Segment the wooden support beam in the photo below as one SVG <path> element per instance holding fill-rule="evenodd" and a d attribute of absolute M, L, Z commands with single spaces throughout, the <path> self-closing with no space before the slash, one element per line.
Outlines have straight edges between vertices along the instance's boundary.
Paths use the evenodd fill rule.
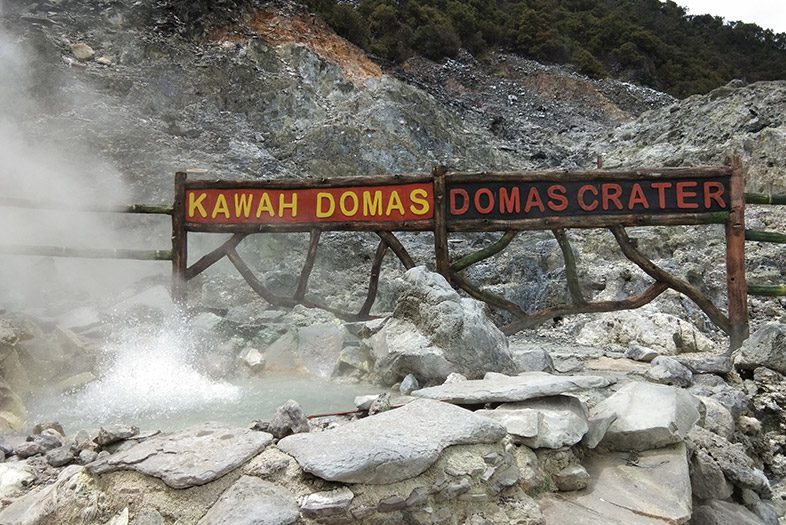
<path fill-rule="evenodd" d="M 642 293 L 623 300 L 614 301 L 590 302 L 579 305 L 563 305 L 537 311 L 513 322 L 502 328 L 503 333 L 511 335 L 521 330 L 534 327 L 550 319 L 560 316 L 584 313 L 598 313 L 614 311 L 636 309 L 652 301 L 670 287 L 666 283 L 660 282 L 655 282 Z"/>
<path fill-rule="evenodd" d="M 185 187 L 188 175 L 184 172 L 176 172 L 174 182 L 174 198 L 172 218 L 172 300 L 179 305 L 184 306 L 186 302 L 187 244 L 187 232 L 185 228 Z"/>
<path fill-rule="evenodd" d="M 732 160 L 732 173 L 730 187 L 731 212 L 726 225 L 726 264 L 728 303 L 728 317 L 730 324 L 730 351 L 738 349 L 749 335 L 745 249 L 745 206 L 744 183 L 740 155 L 733 155 Z"/>
<path fill-rule="evenodd" d="M 554 229 L 552 232 L 556 239 L 561 250 L 565 265 L 567 287 L 571 298 L 572 303 L 578 305 L 586 303 L 582 293 L 578 277 L 575 257 L 565 230 L 563 229 Z"/>
<path fill-rule="evenodd" d="M 451 273 L 452 281 L 469 295 L 474 298 L 501 309 L 507 310 L 515 316 L 520 317 L 526 316 L 526 313 L 522 310 L 520 306 L 496 294 L 483 290 L 472 283 L 459 273 Z"/>
<path fill-rule="evenodd" d="M 192 279 L 217 262 L 227 254 L 229 248 L 234 248 L 249 234 L 237 233 L 232 236 L 218 247 L 209 253 L 205 255 L 187 269 L 183 278 L 187 281 Z"/>
<path fill-rule="evenodd" d="M 695 287 L 689 283 L 670 274 L 656 265 L 634 247 L 624 229 L 618 225 L 610 228 L 625 256 L 634 263 L 653 279 L 667 284 L 669 288 L 681 293 L 689 298 L 709 317 L 712 322 L 727 334 L 731 334 L 731 324 L 728 318 L 705 296 Z"/>
<path fill-rule="evenodd" d="M 433 214 L 435 252 L 437 272 L 445 277 L 450 283 L 451 278 L 449 249 L 446 220 L 447 216 L 446 203 L 445 175 L 448 172 L 444 166 L 437 166 L 432 170 L 434 189 L 434 216 Z"/>
<path fill-rule="evenodd" d="M 518 232 L 509 230 L 496 242 L 484 248 L 461 258 L 451 264 L 450 269 L 454 272 L 462 271 L 471 265 L 486 259 L 504 250 L 512 241 L 516 236 Z"/>
<path fill-rule="evenodd" d="M 321 235 L 321 231 L 317 229 L 313 229 L 310 233 L 310 239 L 308 253 L 298 280 L 297 288 L 294 296 L 294 300 L 301 301 L 304 299 L 307 288 L 309 278 L 313 268 L 316 259 L 319 241 Z"/>
<path fill-rule="evenodd" d="M 386 231 L 377 231 L 376 234 L 386 243 L 399 259 L 407 270 L 415 267 L 415 263 L 403 245 L 395 235 L 394 233 Z"/>
<path fill-rule="evenodd" d="M 367 297 L 358 314 L 359 317 L 363 318 L 367 318 L 376 298 L 382 263 L 385 255 L 388 249 L 387 243 L 383 240 L 378 245 L 372 265 L 371 273 Z"/>

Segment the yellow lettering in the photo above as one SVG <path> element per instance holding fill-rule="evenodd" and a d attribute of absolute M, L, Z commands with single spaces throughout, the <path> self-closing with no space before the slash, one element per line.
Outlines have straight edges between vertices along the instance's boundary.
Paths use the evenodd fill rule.
<path fill-rule="evenodd" d="M 400 211 L 399 212 L 401 216 L 405 215 L 405 210 L 403 204 L 397 191 L 393 190 L 390 196 L 385 214 L 386 216 L 390 216 L 393 209 Z"/>
<path fill-rule="evenodd" d="M 293 191 L 291 202 L 287 203 L 285 199 L 285 194 L 281 193 L 279 196 L 279 217 L 283 217 L 285 209 L 291 209 L 291 217 L 294 218 L 297 216 L 297 193 Z"/>
<path fill-rule="evenodd" d="M 274 216 L 274 211 L 268 192 L 263 192 L 258 205 L 256 212 L 256 218 L 260 218 L 263 212 L 267 212 L 270 217 Z"/>
<path fill-rule="evenodd" d="M 427 199 L 428 193 L 425 189 L 419 188 L 420 189 L 415 189 L 410 192 L 410 199 L 413 203 L 410 207 L 411 214 L 412 213 L 419 216 L 427 214 L 430 208 L 429 203 Z"/>
<path fill-rule="evenodd" d="M 230 214 L 228 204 L 225 195 L 220 193 L 217 197 L 216 202 L 213 209 L 211 214 L 211 218 L 215 219 L 219 214 L 223 214 L 227 220 L 230 218 Z"/>
<path fill-rule="evenodd" d="M 356 194 L 352 191 L 349 191 L 342 193 L 339 203 L 340 209 L 344 216 L 351 217 L 357 214 L 359 207 L 359 200 Z M 348 198 L 353 201 L 351 209 L 348 209 L 346 205 Z"/>
<path fill-rule="evenodd" d="M 373 194 L 369 191 L 363 191 L 363 215 L 366 216 L 382 215 L 383 211 L 382 196 L 382 191 L 374 191 Z"/>
<path fill-rule="evenodd" d="M 253 198 L 253 194 L 235 194 L 234 197 L 235 212 L 235 216 L 239 219 L 242 214 L 243 217 L 248 218 L 251 211 L 251 207 Z"/>
<path fill-rule="evenodd" d="M 317 197 L 316 216 L 319 218 L 324 218 L 332 216 L 335 210 L 335 202 L 334 198 L 332 194 L 323 192 L 317 193 Z M 326 199 L 328 202 L 328 208 L 326 212 L 323 208 L 323 203 Z"/>
<path fill-rule="evenodd" d="M 190 218 L 195 216 L 195 212 L 198 211 L 201 217 L 205 218 L 207 217 L 207 213 L 202 203 L 207 198 L 207 194 L 203 192 L 195 199 L 195 192 L 189 192 L 188 213 L 188 217 Z"/>

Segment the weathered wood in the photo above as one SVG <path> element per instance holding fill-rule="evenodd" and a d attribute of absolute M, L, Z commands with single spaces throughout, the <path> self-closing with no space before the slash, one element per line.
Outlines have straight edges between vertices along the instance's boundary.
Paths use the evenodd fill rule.
<path fill-rule="evenodd" d="M 392 232 L 382 231 L 377 231 L 376 234 L 386 243 L 399 259 L 407 270 L 412 269 L 415 265 L 413 260 L 403 245 L 396 236 Z"/>
<path fill-rule="evenodd" d="M 217 262 L 226 255 L 229 248 L 235 248 L 248 234 L 237 233 L 235 234 L 215 249 L 202 257 L 187 269 L 184 275 L 184 280 L 189 281 Z"/>
<path fill-rule="evenodd" d="M 745 207 L 744 184 L 741 160 L 737 154 L 732 157 L 732 172 L 730 190 L 731 212 L 726 227 L 726 263 L 728 306 L 728 317 L 730 324 L 730 352 L 739 348 L 749 335 L 745 249 Z"/>
<path fill-rule="evenodd" d="M 765 194 L 755 193 L 745 193 L 745 204 L 752 204 L 775 205 L 782 205 L 786 204 L 786 195 Z"/>
<path fill-rule="evenodd" d="M 294 298 L 299 301 L 303 300 L 307 289 L 308 281 L 316 259 L 318 246 L 321 234 L 321 231 L 315 229 L 310 232 L 310 239 L 308 253 L 298 280 L 297 288 L 295 293 Z"/>
<path fill-rule="evenodd" d="M 517 317 L 522 317 L 527 314 L 522 310 L 520 306 L 494 293 L 483 290 L 469 281 L 459 273 L 453 272 L 451 276 L 452 281 L 469 295 L 474 298 L 501 309 L 505 309 Z"/>
<path fill-rule="evenodd" d="M 510 230 L 506 232 L 498 241 L 480 250 L 462 257 L 451 264 L 450 269 L 455 272 L 463 270 L 470 266 L 488 258 L 504 250 L 512 241 L 516 236 L 518 232 Z"/>
<path fill-rule="evenodd" d="M 185 212 L 185 185 L 187 181 L 187 174 L 183 172 L 176 172 L 174 182 L 174 196 L 173 211 L 171 220 L 172 226 L 172 299 L 177 305 L 185 306 L 186 300 L 187 244 L 187 232 L 184 226 Z"/>
<path fill-rule="evenodd" d="M 786 296 L 786 284 L 774 285 L 765 285 L 750 283 L 748 283 L 748 295 L 774 297 L 781 297 Z"/>
<path fill-rule="evenodd" d="M 433 220 L 414 220 L 412 221 L 382 221 L 376 222 L 368 221 L 325 222 L 303 223 L 273 224 L 226 224 L 186 223 L 186 229 L 190 232 L 221 233 L 264 233 L 269 232 L 284 233 L 309 232 L 314 229 L 318 229 L 322 231 L 364 231 L 368 232 L 387 231 L 433 231 Z"/>
<path fill-rule="evenodd" d="M 280 296 L 271 291 L 255 276 L 253 272 L 245 263 L 234 248 L 227 249 L 227 256 L 230 261 L 251 288 L 266 301 L 274 306 L 293 307 L 299 303 L 308 308 L 318 308 L 332 313 L 341 319 L 349 321 L 356 321 L 362 319 L 356 314 L 347 312 L 313 301 L 306 299 L 298 301 L 293 298 Z"/>
<path fill-rule="evenodd" d="M 258 179 L 243 181 L 232 181 L 216 179 L 212 180 L 204 179 L 192 179 L 187 182 L 186 188 L 190 190 L 197 189 L 271 189 L 282 190 L 332 188 L 368 186 L 379 186 L 424 183 L 432 182 L 431 174 L 416 174 L 384 175 L 374 176 L 325 178 L 315 179 L 310 178 L 298 179 Z"/>
<path fill-rule="evenodd" d="M 54 257 L 105 259 L 121 259 L 155 261 L 172 261 L 172 250 L 147 250 L 115 249 L 77 248 L 50 246 L 4 245 L 0 245 L 0 254 L 7 255 L 39 256 Z"/>
<path fill-rule="evenodd" d="M 689 283 L 670 274 L 656 265 L 634 247 L 624 229 L 619 226 L 609 228 L 617 241 L 624 255 L 655 280 L 666 283 L 669 287 L 691 299 L 710 319 L 715 325 L 728 334 L 732 333 L 729 319 L 705 296 L 695 287 Z"/>
<path fill-rule="evenodd" d="M 379 244 L 376 251 L 372 266 L 367 296 L 358 314 L 359 317 L 364 318 L 368 316 L 375 301 L 377 293 L 380 274 L 383 260 L 388 248 L 387 244 L 383 239 Z"/>
<path fill-rule="evenodd" d="M 731 176 L 731 167 L 725 166 L 702 166 L 687 168 L 657 168 L 633 170 L 598 170 L 576 171 L 529 171 L 507 172 L 453 172 L 447 175 L 446 180 L 447 184 L 473 182 L 550 181 L 556 182 L 606 180 L 610 181 L 619 180 L 641 180 L 659 178 L 703 178 Z"/>
<path fill-rule="evenodd" d="M 758 231 L 745 229 L 745 239 L 748 241 L 754 241 L 771 243 L 786 244 L 786 234 L 775 232 Z"/>
<path fill-rule="evenodd" d="M 562 253 L 565 266 L 567 287 L 573 304 L 579 305 L 587 302 L 582 293 L 578 277 L 575 257 L 567 235 L 564 229 L 553 229 L 552 232 L 557 241 Z"/>
<path fill-rule="evenodd" d="M 561 316 L 585 313 L 598 313 L 614 311 L 636 309 L 652 301 L 670 287 L 666 283 L 660 282 L 655 282 L 642 293 L 623 300 L 595 302 L 590 302 L 579 305 L 563 305 L 537 311 L 513 322 L 502 328 L 503 333 L 511 335 L 521 330 L 534 327 L 550 319 Z"/>
<path fill-rule="evenodd" d="M 432 172 L 434 183 L 434 215 L 433 224 L 436 265 L 437 271 L 450 282 L 451 278 L 449 249 L 446 220 L 447 215 L 445 195 L 445 176 L 447 171 L 444 166 L 435 166 Z"/>
<path fill-rule="evenodd" d="M 684 225 L 725 224 L 729 216 L 728 211 L 703 214 L 633 215 L 601 216 L 576 216 L 554 217 L 513 220 L 464 220 L 450 221 L 447 226 L 448 232 L 473 232 L 514 230 L 518 231 L 537 230 L 548 230 L 558 228 L 588 229 L 595 228 L 605 228 L 613 225 L 628 226 L 632 227 L 661 225 L 665 226 Z"/>
<path fill-rule="evenodd" d="M 0 207 L 8 207 L 32 209 L 58 210 L 80 212 L 111 213 L 150 214 L 162 214 L 171 215 L 173 212 L 173 205 L 161 204 L 157 205 L 153 204 L 107 205 L 109 206 L 95 205 L 79 205 L 72 203 L 49 201 L 33 201 L 9 197 L 0 197 Z"/>
<path fill-rule="evenodd" d="M 603 155 L 599 154 L 596 157 L 596 166 L 598 170 L 599 170 L 603 169 L 604 161 Z"/>

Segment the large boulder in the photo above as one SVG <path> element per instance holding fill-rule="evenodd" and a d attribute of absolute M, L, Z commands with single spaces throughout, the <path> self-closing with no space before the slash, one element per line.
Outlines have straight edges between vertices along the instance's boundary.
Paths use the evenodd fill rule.
<path fill-rule="evenodd" d="M 299 510 L 294 495 L 285 488 L 276 485 L 270 482 L 251 476 L 243 476 L 228 489 L 198 523 L 198 525 L 286 525 L 296 522 L 299 518 Z"/>
<path fill-rule="evenodd" d="M 708 501 L 696 507 L 693 514 L 691 522 L 692 525 L 763 525 L 764 523 L 758 516 L 743 506 L 733 503 L 716 499 Z"/>
<path fill-rule="evenodd" d="M 592 420 L 616 415 L 615 421 L 609 426 L 601 444 L 612 450 L 634 450 L 638 451 L 654 449 L 682 441 L 700 417 L 700 401 L 692 395 L 681 389 L 663 385 L 637 382 L 632 382 L 625 385 L 617 392 L 594 407 L 591 413 Z"/>
<path fill-rule="evenodd" d="M 735 365 L 740 368 L 750 370 L 760 367 L 765 367 L 786 374 L 786 324 L 780 323 L 769 323 L 758 330 L 747 340 L 743 344 L 735 361 Z"/>
<path fill-rule="evenodd" d="M 279 441 L 278 446 L 282 451 L 294 457 L 304 471 L 326 480 L 348 483 L 390 484 L 419 475 L 436 462 L 443 450 L 448 446 L 463 444 L 494 443 L 502 439 L 507 433 L 502 425 L 465 409 L 448 404 L 426 399 L 413 401 L 401 408 L 385 412 L 325 431 L 288 436 Z"/>
<path fill-rule="evenodd" d="M 577 338 L 578 343 L 592 346 L 613 344 L 628 347 L 638 345 L 646 347 L 664 355 L 673 355 L 688 352 L 709 352 L 715 349 L 714 343 L 697 329 L 694 325 L 675 316 L 658 312 L 648 312 L 644 310 L 615 312 L 601 315 L 583 326 Z"/>
<path fill-rule="evenodd" d="M 458 372 L 472 379 L 480 377 L 487 371 L 512 372 L 517 369 L 509 351 L 507 339 L 486 315 L 486 306 L 475 299 L 461 298 L 443 277 L 421 266 L 411 269 L 404 274 L 402 290 L 397 302 L 391 319 L 370 341 L 375 360 L 375 370 L 385 383 L 392 384 L 412 373 L 421 381 L 441 382 L 452 372 Z"/>

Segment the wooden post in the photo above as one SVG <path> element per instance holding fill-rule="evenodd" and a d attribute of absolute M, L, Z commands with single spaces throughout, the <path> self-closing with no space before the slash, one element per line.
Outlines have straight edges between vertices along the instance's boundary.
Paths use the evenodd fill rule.
<path fill-rule="evenodd" d="M 450 263 L 446 220 L 447 216 L 446 201 L 445 175 L 447 171 L 444 166 L 436 166 L 432 169 L 434 192 L 434 234 L 436 265 L 438 273 L 442 275 L 451 283 L 451 278 Z"/>
<path fill-rule="evenodd" d="M 745 205 L 744 184 L 741 161 L 739 155 L 733 155 L 732 160 L 731 189 L 730 193 L 731 211 L 726 226 L 726 262 L 728 297 L 728 315 L 731 327 L 730 338 L 730 351 L 736 350 L 749 335 L 746 270 L 745 263 Z"/>
<path fill-rule="evenodd" d="M 181 306 L 185 305 L 186 297 L 187 247 L 187 232 L 185 228 L 185 184 L 187 177 L 187 173 L 178 171 L 175 175 L 174 188 L 174 198 L 172 218 L 172 298 L 175 303 Z"/>
<path fill-rule="evenodd" d="M 298 301 L 302 301 L 304 299 L 307 288 L 309 278 L 313 268 L 316 259 L 319 241 L 321 235 L 321 231 L 317 229 L 312 229 L 310 233 L 310 241 L 306 259 L 299 278 L 296 291 L 293 298 Z"/>

